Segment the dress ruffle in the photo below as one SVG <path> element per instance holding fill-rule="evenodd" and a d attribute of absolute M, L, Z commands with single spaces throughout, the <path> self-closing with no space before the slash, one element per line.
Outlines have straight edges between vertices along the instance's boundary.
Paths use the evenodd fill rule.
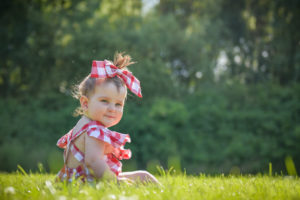
<path fill-rule="evenodd" d="M 129 149 L 125 149 L 123 148 L 127 141 L 129 143 L 131 142 L 130 137 L 128 134 L 124 134 L 113 131 L 110 130 L 101 125 L 96 122 L 96 124 L 92 124 L 88 127 L 86 131 L 88 136 L 92 137 L 112 145 L 115 148 L 113 153 L 115 157 L 120 160 L 125 159 L 130 159 L 131 157 L 131 152 Z"/>
<path fill-rule="evenodd" d="M 68 133 L 61 137 L 57 142 L 57 146 L 61 148 L 66 148 L 68 143 L 69 142 L 72 135 L 73 129 L 71 129 Z"/>
<path fill-rule="evenodd" d="M 124 149 L 124 145 L 128 142 L 131 142 L 129 134 L 124 134 L 109 130 L 100 123 L 96 121 L 91 121 L 82 127 L 77 133 L 73 134 L 73 129 L 59 139 L 57 143 L 58 147 L 66 149 L 74 139 L 81 135 L 82 133 L 86 132 L 88 136 L 89 136 L 107 143 L 113 146 L 114 148 L 113 152 L 109 154 L 104 155 L 104 159 L 111 170 L 117 175 L 122 171 L 122 163 L 118 160 L 127 159 L 131 159 L 131 153 L 130 149 Z M 84 153 L 77 151 L 82 154 L 84 159 Z M 73 155 L 75 153 L 72 151 Z"/>

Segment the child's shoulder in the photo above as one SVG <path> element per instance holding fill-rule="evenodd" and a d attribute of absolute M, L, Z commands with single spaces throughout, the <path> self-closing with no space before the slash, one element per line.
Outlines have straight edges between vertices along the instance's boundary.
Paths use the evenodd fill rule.
<path fill-rule="evenodd" d="M 95 122 L 93 121 L 88 118 L 84 116 L 82 116 L 78 121 L 76 125 L 74 126 L 73 131 L 75 133 L 76 133 L 82 129 L 83 128 L 89 126 Z"/>

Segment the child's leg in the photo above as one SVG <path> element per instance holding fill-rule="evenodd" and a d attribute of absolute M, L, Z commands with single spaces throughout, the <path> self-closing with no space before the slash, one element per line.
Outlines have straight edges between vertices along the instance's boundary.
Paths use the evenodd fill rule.
<path fill-rule="evenodd" d="M 145 183 L 150 182 L 155 183 L 160 185 L 159 181 L 151 174 L 149 172 L 141 170 L 138 171 L 126 172 L 124 172 L 119 174 L 120 177 L 122 177 L 130 179 L 136 181 L 142 181 L 140 182 Z"/>

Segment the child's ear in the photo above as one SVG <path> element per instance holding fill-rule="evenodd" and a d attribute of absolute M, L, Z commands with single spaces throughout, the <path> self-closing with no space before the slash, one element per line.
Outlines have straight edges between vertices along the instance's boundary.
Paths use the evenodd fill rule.
<path fill-rule="evenodd" d="M 85 96 L 81 96 L 80 99 L 81 108 L 85 111 L 87 108 L 88 110 L 88 98 Z"/>

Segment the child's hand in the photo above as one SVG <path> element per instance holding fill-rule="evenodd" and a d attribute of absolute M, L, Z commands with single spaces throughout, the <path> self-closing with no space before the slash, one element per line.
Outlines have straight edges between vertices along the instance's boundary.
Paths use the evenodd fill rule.
<path fill-rule="evenodd" d="M 134 181 L 128 178 L 122 177 L 117 177 L 117 182 L 118 184 L 127 183 L 125 184 L 130 185 L 134 184 Z"/>

